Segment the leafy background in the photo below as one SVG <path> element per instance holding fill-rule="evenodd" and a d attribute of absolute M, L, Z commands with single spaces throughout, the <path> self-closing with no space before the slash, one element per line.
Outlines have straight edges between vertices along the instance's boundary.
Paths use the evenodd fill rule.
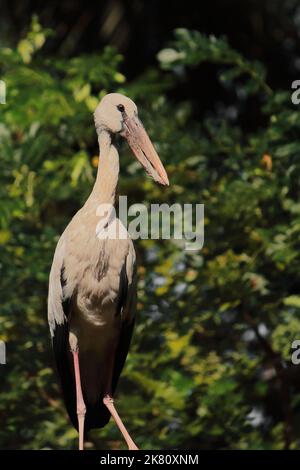
<path fill-rule="evenodd" d="M 295 51 L 299 13 L 294 2 L 284 2 L 284 15 L 275 17 L 270 2 L 263 2 L 274 24 L 288 24 L 292 32 L 288 49 L 278 49 L 279 62 L 289 64 L 285 76 L 269 73 L 278 66 L 266 55 L 266 60 L 255 60 L 255 53 L 248 58 L 223 37 L 196 31 L 200 27 L 177 28 L 157 50 L 157 58 L 137 70 L 112 44 L 91 51 L 72 48 L 75 38 L 62 42 L 60 27 L 54 33 L 52 21 L 42 23 L 35 15 L 18 36 L 8 27 L 0 29 L 0 36 L 8 39 L 0 50 L 0 76 L 7 84 L 7 103 L 0 106 L 0 294 L 0 337 L 7 343 L 7 365 L 1 366 L 0 445 L 3 449 L 77 448 L 77 435 L 67 419 L 54 369 L 46 317 L 46 303 L 48 275 L 57 238 L 72 216 L 84 202 L 92 186 L 98 162 L 98 151 L 92 113 L 100 98 L 107 92 L 116 91 L 127 94 L 138 103 L 141 116 L 164 162 L 171 181 L 170 189 L 163 190 L 145 177 L 125 145 L 121 144 L 120 194 L 127 194 L 130 202 L 205 203 L 205 243 L 202 251 L 188 252 L 172 241 L 136 241 L 139 270 L 138 320 L 130 354 L 118 388 L 117 400 L 120 413 L 142 449 L 267 449 L 300 448 L 300 377 L 298 367 L 291 364 L 291 344 L 300 334 L 299 251 L 300 214 L 299 191 L 299 149 L 300 121 L 298 108 L 291 103 L 291 79 L 296 78 L 297 60 Z M 120 449 L 125 447 L 112 421 L 105 429 L 91 432 L 86 447 Z M 211 75 L 218 83 L 218 89 L 206 79 Z M 258 3 L 254 2 L 253 13 L 261 14 Z M 278 46 L 278 40 L 272 36 L 270 45 Z M 206 95 L 202 111 L 200 97 Z"/>

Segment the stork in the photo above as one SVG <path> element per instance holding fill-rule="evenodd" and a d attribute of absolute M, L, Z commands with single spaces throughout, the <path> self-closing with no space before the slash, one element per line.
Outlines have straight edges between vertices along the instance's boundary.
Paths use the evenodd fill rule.
<path fill-rule="evenodd" d="M 165 169 L 139 118 L 135 103 L 129 98 L 117 93 L 105 95 L 95 110 L 94 117 L 100 152 L 97 174 L 94 186 L 85 204 L 74 216 L 61 236 L 57 244 L 50 273 L 48 301 L 48 319 L 55 359 L 67 411 L 72 423 L 79 433 L 79 450 L 83 450 L 85 433 L 92 428 L 101 428 L 106 425 L 112 416 L 124 438 L 129 450 L 138 450 L 116 410 L 113 397 L 128 353 L 135 319 L 136 289 L 136 258 L 133 244 L 130 237 L 99 237 L 99 206 L 104 205 L 114 205 L 119 173 L 119 155 L 113 139 L 114 134 L 119 134 L 127 140 L 134 154 L 153 179 L 164 186 L 169 184 Z M 102 218 L 102 230 L 112 222 L 120 229 L 122 224 L 118 219 Z"/>

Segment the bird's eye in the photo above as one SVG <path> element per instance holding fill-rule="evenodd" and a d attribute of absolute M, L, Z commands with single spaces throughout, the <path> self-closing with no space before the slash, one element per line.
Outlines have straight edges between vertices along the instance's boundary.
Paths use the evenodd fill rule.
<path fill-rule="evenodd" d="M 120 103 L 117 107 L 117 108 L 120 112 L 124 112 L 125 111 L 125 107 L 121 104 Z"/>

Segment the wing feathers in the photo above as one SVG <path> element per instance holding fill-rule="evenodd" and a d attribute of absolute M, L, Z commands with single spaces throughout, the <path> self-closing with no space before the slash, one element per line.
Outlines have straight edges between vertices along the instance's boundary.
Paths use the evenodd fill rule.
<path fill-rule="evenodd" d="M 64 235 L 61 236 L 56 249 L 50 274 L 48 304 L 48 318 L 57 370 L 60 378 L 66 408 L 72 423 L 77 430 L 78 424 L 76 409 L 76 390 L 72 356 L 69 344 L 69 323 L 72 312 L 72 297 L 73 293 L 69 293 L 64 265 L 65 249 Z M 121 270 L 117 308 L 116 314 L 121 315 L 122 323 L 119 340 L 117 347 L 112 378 L 112 393 L 114 393 L 127 356 L 134 326 L 136 295 L 136 278 L 135 255 L 132 244 Z M 85 403 L 87 408 L 85 426 L 86 431 L 92 428 L 103 427 L 109 420 L 110 414 L 102 402 L 102 397 L 99 390 L 99 401 L 94 404 Z"/>

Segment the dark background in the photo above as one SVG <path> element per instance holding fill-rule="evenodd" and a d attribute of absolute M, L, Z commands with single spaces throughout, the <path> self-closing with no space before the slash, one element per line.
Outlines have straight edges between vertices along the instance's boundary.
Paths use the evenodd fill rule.
<path fill-rule="evenodd" d="M 224 35 L 228 38 L 230 45 L 239 50 L 247 59 L 262 61 L 267 69 L 267 80 L 272 88 L 289 88 L 291 81 L 297 78 L 300 72 L 299 38 L 300 28 L 300 8 L 295 0 L 212 0 L 208 1 L 182 0 L 167 1 L 113 0 L 89 2 L 77 0 L 51 1 L 46 4 L 42 1 L 33 1 L 1 0 L 0 39 L 3 44 L 7 43 L 14 44 L 25 34 L 33 14 L 37 14 L 43 26 L 52 28 L 55 32 L 54 36 L 48 40 L 44 50 L 50 54 L 69 57 L 83 53 L 97 52 L 107 44 L 114 45 L 124 56 L 122 70 L 129 81 L 139 76 L 148 66 L 156 65 L 156 53 L 170 41 L 175 28 L 180 27 L 199 30 L 203 33 L 219 36 Z M 198 104 L 195 111 L 198 116 L 210 109 L 215 110 L 222 102 L 232 102 L 232 97 L 219 83 L 215 67 L 211 65 L 203 65 L 190 73 L 189 79 L 171 90 L 171 98 L 178 100 L 193 98 Z M 247 107 L 247 117 L 242 116 L 244 127 L 251 129 L 260 123 L 255 104 L 250 102 Z"/>

